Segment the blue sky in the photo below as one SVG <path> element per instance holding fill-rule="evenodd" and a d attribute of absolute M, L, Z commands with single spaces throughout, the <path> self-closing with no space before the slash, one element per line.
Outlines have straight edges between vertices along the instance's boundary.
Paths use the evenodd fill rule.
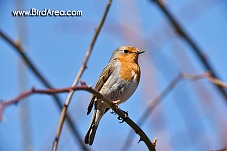
<path fill-rule="evenodd" d="M 95 84 L 102 70 L 109 60 L 112 53 L 117 47 L 127 44 L 136 46 L 146 51 L 139 59 L 142 74 L 140 85 L 132 97 L 125 103 L 120 106 L 123 110 L 127 110 L 132 120 L 137 121 L 150 102 L 154 100 L 179 72 L 194 73 L 203 73 L 205 70 L 189 45 L 181 38 L 175 34 L 165 17 L 156 4 L 149 1 L 121 1 L 117 0 L 112 3 L 109 13 L 94 48 L 82 78 L 88 85 Z M 17 10 L 15 1 L 8 1 L 0 1 L 0 30 L 4 32 L 14 40 L 20 40 L 26 53 L 38 68 L 55 88 L 67 87 L 71 85 L 80 67 L 86 52 L 90 44 L 96 28 L 103 14 L 107 1 L 98 3 L 87 1 L 65 1 L 61 0 L 53 1 L 24 1 L 24 11 L 33 8 L 42 9 L 47 8 L 53 10 L 82 10 L 84 14 L 80 17 L 19 17 L 12 17 L 11 11 Z M 142 128 L 150 139 L 158 137 L 157 150 L 179 150 L 192 151 L 224 148 L 227 138 L 227 121 L 224 115 L 227 113 L 226 102 L 213 85 L 205 80 L 193 81 L 183 80 L 176 86 L 150 116 Z M 172 0 L 165 2 L 167 6 L 188 33 L 203 51 L 209 61 L 216 70 L 221 79 L 226 82 L 227 47 L 226 42 L 227 37 L 226 2 L 222 0 L 218 1 L 210 0 L 188 1 L 180 1 Z M 29 133 L 32 137 L 28 143 L 31 150 L 50 150 L 55 134 L 60 114 L 52 97 L 45 95 L 33 95 L 21 103 L 6 108 L 4 115 L 6 120 L 0 123 L 0 150 L 7 151 L 23 150 L 23 140 L 22 125 L 26 126 L 20 115 L 27 108 Z M 13 48 L 0 37 L 0 68 L 1 72 L 0 81 L 0 98 L 4 100 L 16 97 L 20 92 L 21 83 L 25 86 L 24 90 L 28 90 L 32 87 L 39 88 L 45 88 L 28 68 L 21 65 L 20 58 Z M 107 113 L 102 120 L 98 129 L 96 138 L 91 150 L 119 150 L 131 129 L 128 125 L 118 123 L 117 116 Z M 76 92 L 69 107 L 69 113 L 76 124 L 83 138 L 89 125 L 91 115 L 86 116 L 86 108 L 90 99 L 90 94 L 86 92 Z M 79 146 L 72 136 L 69 128 L 65 125 L 60 139 L 59 150 L 63 151 L 70 150 L 80 150 Z M 140 137 L 136 136 L 132 141 L 131 150 L 145 150 L 146 147 L 143 142 L 137 143 Z M 67 94 L 59 94 L 62 104 L 66 98 Z M 19 31 L 27 37 L 20 39 Z M 25 73 L 24 79 L 20 80 L 21 73 Z M 17 25 L 22 19 L 21 28 Z"/>

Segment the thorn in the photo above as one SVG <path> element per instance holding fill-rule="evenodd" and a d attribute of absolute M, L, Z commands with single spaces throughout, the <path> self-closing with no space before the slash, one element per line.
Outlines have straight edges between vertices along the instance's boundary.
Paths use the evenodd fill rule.
<path fill-rule="evenodd" d="M 155 137 L 152 143 L 155 148 L 157 141 L 157 137 Z"/>
<path fill-rule="evenodd" d="M 82 86 L 86 86 L 86 83 L 80 79 L 79 78 L 79 82 L 80 82 Z"/>
<path fill-rule="evenodd" d="M 93 87 L 93 84 L 92 84 L 87 87 L 91 88 Z"/>
<path fill-rule="evenodd" d="M 35 91 L 35 87 L 33 86 L 32 85 L 31 91 L 34 92 Z"/>
<path fill-rule="evenodd" d="M 141 139 L 141 136 L 138 142 L 139 143 L 144 140 Z"/>
<path fill-rule="evenodd" d="M 136 130 L 135 129 L 135 133 L 138 134 L 140 132 Z"/>

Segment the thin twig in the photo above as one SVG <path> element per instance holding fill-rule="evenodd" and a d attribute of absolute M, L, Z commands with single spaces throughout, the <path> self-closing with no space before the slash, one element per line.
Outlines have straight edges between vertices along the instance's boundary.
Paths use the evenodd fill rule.
<path fill-rule="evenodd" d="M 211 71 L 207 71 L 207 72 L 200 74 L 191 74 L 185 73 L 181 74 L 182 79 L 197 80 L 204 78 L 205 78 L 211 82 L 212 83 L 216 85 L 219 85 L 220 87 L 227 88 L 227 83 L 225 83 L 222 81 L 213 77 L 210 72 Z"/>
<path fill-rule="evenodd" d="M 220 79 L 217 75 L 216 71 L 215 70 L 210 63 L 202 51 L 198 46 L 192 39 L 184 30 L 182 26 L 181 26 L 170 12 L 165 6 L 162 1 L 163 0 L 151 0 L 152 2 L 156 2 L 159 7 L 161 10 L 163 12 L 170 22 L 172 26 L 178 34 L 180 36 L 192 47 L 192 49 L 201 62 L 205 69 L 205 70 L 209 70 L 212 77 L 214 77 L 216 79 Z M 214 84 L 214 85 L 222 95 L 224 98 L 227 103 L 227 93 L 225 89 L 219 85 Z"/>
<path fill-rule="evenodd" d="M 21 46 L 19 42 L 15 42 L 12 40 L 4 33 L 0 30 L 0 37 L 2 37 L 6 42 L 12 46 L 21 57 L 24 61 L 25 63 L 38 79 L 46 88 L 52 88 L 51 84 L 47 81 L 38 69 L 26 54 Z M 74 135 L 73 135 L 75 139 L 80 145 L 81 149 L 85 151 L 89 151 L 88 147 L 83 143 L 83 140 L 77 129 L 75 124 L 72 120 L 70 116 L 67 114 L 66 113 L 66 118 L 67 124 L 68 124 L 70 129 Z M 59 110 L 61 110 L 63 105 L 62 104 L 59 97 L 55 94 L 54 93 L 53 97 L 57 106 Z"/>
<path fill-rule="evenodd" d="M 207 74 L 206 72 L 204 76 L 210 81 L 215 84 L 220 86 L 224 88 L 227 88 L 227 83 L 225 83 L 218 79 L 213 77 L 208 71 Z"/>
<path fill-rule="evenodd" d="M 93 48 L 97 38 L 103 25 L 109 10 L 110 6 L 112 2 L 112 0 L 109 0 L 106 7 L 104 14 L 101 20 L 92 40 L 91 44 L 88 49 L 83 62 L 73 83 L 72 86 L 76 86 L 77 85 L 79 80 L 83 73 L 87 65 L 87 63 Z M 57 130 L 55 139 L 54 140 L 52 148 L 52 151 L 56 151 L 57 149 L 58 143 L 62 129 L 65 118 L 65 116 L 67 112 L 68 107 L 70 103 L 72 96 L 74 92 L 74 90 L 70 91 L 65 102 L 64 106 L 63 106 L 61 114 L 60 119 Z"/>
<path fill-rule="evenodd" d="M 117 105 L 113 104 L 111 100 L 106 97 L 90 87 L 84 86 L 75 86 L 71 87 L 58 89 L 46 89 L 48 90 L 38 89 L 32 88 L 32 89 L 26 92 L 22 93 L 17 97 L 11 100 L 3 102 L 1 102 L 0 111 L 0 115 L 2 118 L 2 114 L 5 108 L 10 105 L 15 104 L 16 104 L 21 100 L 26 97 L 33 94 L 43 94 L 54 95 L 55 93 L 70 92 L 73 90 L 75 91 L 82 90 L 89 92 L 95 95 L 106 103 L 108 104 L 108 106 L 132 128 L 134 129 L 135 133 L 137 133 L 140 137 L 140 141 L 144 141 L 144 142 L 149 150 L 151 151 L 155 151 L 155 147 L 157 139 L 155 138 L 152 144 L 150 140 L 140 127 L 137 125 L 127 116 L 125 114 Z M 153 144 L 154 143 L 154 146 Z"/>
<path fill-rule="evenodd" d="M 181 74 L 180 74 L 175 78 L 174 78 L 170 84 L 166 87 L 160 95 L 159 95 L 153 100 L 151 102 L 144 112 L 143 113 L 141 117 L 140 116 L 138 123 L 137 121 L 138 126 L 140 126 L 141 127 L 145 122 L 149 116 L 157 106 L 157 105 L 161 103 L 162 99 L 163 101 L 164 99 L 169 93 L 176 85 L 181 79 Z M 135 135 L 134 135 L 133 131 L 130 131 L 127 138 L 126 137 L 126 141 L 123 144 L 122 148 L 119 150 L 124 151 L 130 150 L 129 149 L 131 146 L 131 141 Z"/>
<path fill-rule="evenodd" d="M 170 92 L 180 81 L 184 79 L 191 80 L 198 80 L 206 78 L 208 80 L 212 83 L 216 85 L 218 85 L 224 88 L 227 88 L 227 83 L 225 83 L 213 77 L 212 76 L 209 71 L 201 74 L 179 73 L 177 77 L 173 79 L 169 85 L 153 100 L 152 100 L 150 104 L 143 113 L 141 117 L 139 119 L 137 123 L 140 127 L 143 125 L 148 118 L 149 116 L 157 106 L 157 105 L 161 103 L 164 99 Z M 134 133 L 131 131 L 130 131 L 126 140 L 121 149 L 121 151 L 127 151 L 131 145 L 131 141 L 134 136 Z"/>

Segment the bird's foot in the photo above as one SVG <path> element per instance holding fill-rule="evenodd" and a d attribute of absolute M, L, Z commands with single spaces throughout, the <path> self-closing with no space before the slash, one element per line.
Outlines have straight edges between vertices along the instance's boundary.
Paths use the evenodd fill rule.
<path fill-rule="evenodd" d="M 112 114 L 116 115 L 116 112 L 115 111 L 111 109 L 110 112 Z"/>
<path fill-rule="evenodd" d="M 124 114 L 124 118 L 121 118 L 119 115 L 118 120 L 120 120 L 119 124 L 120 123 L 122 123 L 126 120 L 124 119 L 128 117 L 128 111 L 121 110 Z"/>
<path fill-rule="evenodd" d="M 115 100 L 117 101 L 112 101 L 112 104 L 117 105 L 118 105 L 119 102 L 120 104 L 120 100 Z"/>

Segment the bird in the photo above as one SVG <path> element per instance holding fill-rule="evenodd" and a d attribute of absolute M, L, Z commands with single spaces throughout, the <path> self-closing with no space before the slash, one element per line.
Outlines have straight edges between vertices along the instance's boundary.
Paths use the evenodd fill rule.
<path fill-rule="evenodd" d="M 110 99 L 114 103 L 117 105 L 122 103 L 129 99 L 135 91 L 139 83 L 140 79 L 140 67 L 138 63 L 138 56 L 146 51 L 140 50 L 137 47 L 124 45 L 119 47 L 113 52 L 111 57 L 108 63 L 102 72 L 96 84 L 94 89 L 98 91 L 103 95 Z M 107 104 L 94 95 L 92 95 L 91 100 L 88 106 L 87 111 L 87 115 L 89 115 L 94 105 L 94 110 L 90 124 L 90 125 L 84 139 L 85 144 L 92 145 L 94 140 L 97 128 L 102 117 L 110 108 Z"/>

